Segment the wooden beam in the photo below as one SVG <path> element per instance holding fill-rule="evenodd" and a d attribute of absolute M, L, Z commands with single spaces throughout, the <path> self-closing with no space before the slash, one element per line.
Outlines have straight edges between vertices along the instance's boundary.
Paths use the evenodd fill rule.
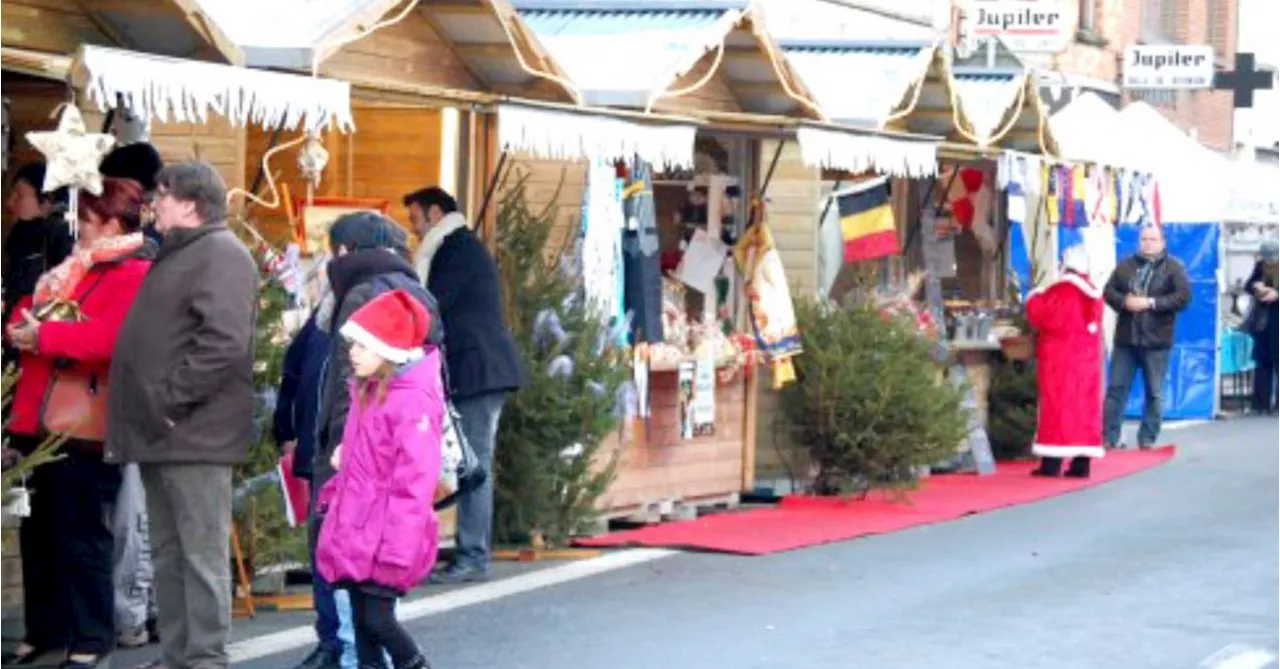
<path fill-rule="evenodd" d="M 59 81 L 65 81 L 72 66 L 72 58 L 68 56 L 28 50 L 5 46 L 0 48 L 0 64 L 6 70 L 41 78 Z"/>
<path fill-rule="evenodd" d="M 245 66 L 245 57 L 243 52 L 198 5 L 196 0 L 168 0 L 181 14 L 188 24 L 226 59 L 227 63 L 236 66 Z"/>

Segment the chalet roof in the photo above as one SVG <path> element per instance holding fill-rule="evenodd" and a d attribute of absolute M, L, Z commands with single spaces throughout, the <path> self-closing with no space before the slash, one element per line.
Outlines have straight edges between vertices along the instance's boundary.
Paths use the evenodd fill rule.
<path fill-rule="evenodd" d="M 815 106 L 765 28 L 761 11 L 745 0 L 597 0 L 590 2 L 558 0 L 514 0 L 515 18 L 530 42 L 538 44 L 562 69 L 581 103 L 605 106 L 651 109 L 664 98 L 693 93 L 718 72 L 747 113 L 816 115 Z M 697 77 L 686 86 L 681 77 Z"/>
<path fill-rule="evenodd" d="M 936 45 L 930 41 L 785 40 L 780 43 L 788 60 L 814 95 L 816 100 L 830 119 L 863 127 L 883 128 L 895 112 L 909 101 L 909 93 L 927 73 L 935 55 Z"/>

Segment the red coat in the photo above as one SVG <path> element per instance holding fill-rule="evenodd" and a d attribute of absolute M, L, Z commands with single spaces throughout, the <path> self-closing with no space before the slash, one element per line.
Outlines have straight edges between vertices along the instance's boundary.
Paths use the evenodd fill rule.
<path fill-rule="evenodd" d="M 1102 441 L 1103 342 L 1100 335 L 1104 310 L 1102 291 L 1081 275 L 1068 272 L 1055 282 L 1032 292 L 1026 304 L 1027 319 L 1037 334 L 1037 359 L 1039 402 L 1037 431 L 1032 453 L 1042 457 L 1102 457 L 1106 454 Z"/>
<path fill-rule="evenodd" d="M 62 358 L 75 361 L 81 368 L 106 378 L 118 333 L 151 264 L 147 259 L 127 258 L 118 262 L 98 264 L 89 270 L 77 285 L 74 296 L 86 320 L 78 322 L 46 322 L 39 327 L 38 354 L 22 352 L 18 364 L 21 375 L 14 390 L 10 431 L 16 434 L 35 435 L 40 434 L 40 412 L 47 386 L 50 382 L 54 359 Z M 31 308 L 31 297 L 25 297 L 14 310 L 9 323 L 22 322 L 22 311 Z"/>

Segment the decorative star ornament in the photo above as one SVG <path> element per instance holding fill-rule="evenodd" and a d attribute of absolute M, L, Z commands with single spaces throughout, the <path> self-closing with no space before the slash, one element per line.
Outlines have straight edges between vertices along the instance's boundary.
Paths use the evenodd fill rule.
<path fill-rule="evenodd" d="M 102 194 L 102 176 L 98 168 L 105 155 L 113 147 L 115 140 L 110 134 L 87 133 L 80 111 L 72 104 L 65 104 L 56 131 L 28 132 L 26 136 L 33 146 L 44 155 L 47 163 L 45 180 L 42 188 L 43 192 L 51 192 L 65 186 L 74 189 L 82 188 L 95 195 Z"/>

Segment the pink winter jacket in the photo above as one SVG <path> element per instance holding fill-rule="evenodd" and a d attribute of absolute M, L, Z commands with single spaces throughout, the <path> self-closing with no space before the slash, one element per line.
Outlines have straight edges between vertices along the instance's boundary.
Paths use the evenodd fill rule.
<path fill-rule="evenodd" d="M 420 583 L 435 563 L 438 545 L 438 522 L 432 505 L 441 465 L 441 441 L 444 406 L 439 353 L 432 347 L 424 358 L 403 368 L 389 383 L 384 401 L 362 406 L 354 382 L 351 387 L 352 399 L 343 435 L 339 473 L 322 489 L 318 504 L 326 510 L 316 549 L 319 573 L 327 582 L 371 582 L 405 593 Z"/>

